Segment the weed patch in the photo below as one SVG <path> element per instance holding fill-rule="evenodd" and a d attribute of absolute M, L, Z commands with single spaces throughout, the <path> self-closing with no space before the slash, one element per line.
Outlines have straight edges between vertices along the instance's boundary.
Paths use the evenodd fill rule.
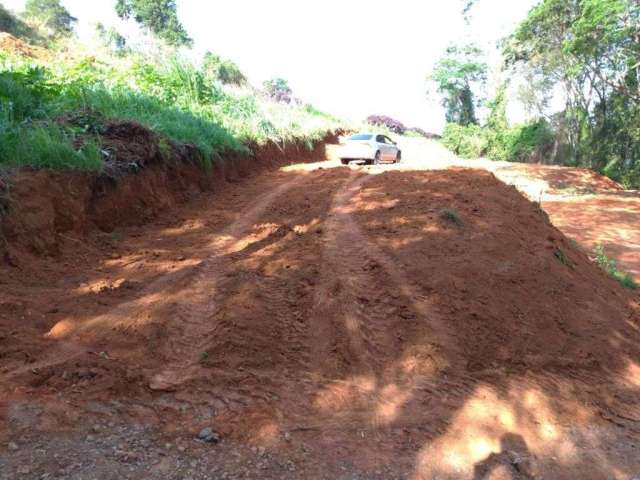
<path fill-rule="evenodd" d="M 446 208 L 439 211 L 439 218 L 444 221 L 458 226 L 462 226 L 462 222 L 458 213 L 455 209 Z"/>
<path fill-rule="evenodd" d="M 594 248 L 594 254 L 596 263 L 614 279 L 620 283 L 624 287 L 630 289 L 636 289 L 640 286 L 638 284 L 629 273 L 620 271 L 615 260 L 608 257 L 606 254 L 602 245 L 599 245 Z"/>

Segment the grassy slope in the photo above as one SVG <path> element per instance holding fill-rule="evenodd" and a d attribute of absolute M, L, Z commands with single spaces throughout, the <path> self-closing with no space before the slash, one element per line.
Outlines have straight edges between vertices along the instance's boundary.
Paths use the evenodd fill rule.
<path fill-rule="evenodd" d="M 61 49 L 43 60 L 22 57 L 8 52 L 0 52 L 0 165 L 57 168 L 99 169 L 101 165 L 100 132 L 103 123 L 109 120 L 134 120 L 175 142 L 195 144 L 207 161 L 224 152 L 246 150 L 246 144 L 297 139 L 311 143 L 328 133 L 344 126 L 340 121 L 307 105 L 288 105 L 275 103 L 250 87 L 227 87 L 186 61 L 170 55 L 154 59 L 133 53 L 122 56 L 111 54 L 104 50 L 98 56 L 79 53 L 81 48 L 70 50 Z M 62 118 L 75 120 L 62 122 Z"/>

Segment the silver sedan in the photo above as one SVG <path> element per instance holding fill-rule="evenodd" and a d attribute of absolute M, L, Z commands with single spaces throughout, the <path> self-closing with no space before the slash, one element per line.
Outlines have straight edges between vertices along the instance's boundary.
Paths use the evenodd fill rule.
<path fill-rule="evenodd" d="M 342 164 L 346 165 L 353 160 L 363 160 L 368 164 L 377 164 L 383 161 L 396 163 L 400 161 L 401 157 L 401 151 L 395 142 L 385 135 L 381 134 L 365 133 L 358 133 L 347 138 L 341 146 L 338 153 L 341 160 Z"/>

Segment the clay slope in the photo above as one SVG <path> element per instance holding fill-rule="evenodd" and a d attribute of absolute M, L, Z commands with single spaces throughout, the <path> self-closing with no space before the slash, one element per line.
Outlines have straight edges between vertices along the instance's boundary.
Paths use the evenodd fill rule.
<path fill-rule="evenodd" d="M 391 474 L 411 478 L 464 478 L 499 465 L 518 478 L 605 478 L 613 462 L 626 473 L 616 427 L 634 439 L 640 420 L 640 340 L 638 299 L 609 278 L 555 228 L 539 208 L 489 173 L 471 170 L 372 173 L 369 169 L 324 168 L 308 172 L 277 171 L 199 198 L 142 227 L 117 230 L 116 236 L 91 239 L 82 247 L 63 249 L 60 261 L 36 260 L 3 276 L 0 321 L 2 383 L 11 387 L 0 393 L 5 407 L 26 399 L 41 399 L 57 412 L 56 429 L 105 405 L 100 414 L 149 422 L 177 435 L 211 425 L 228 441 L 262 445 L 305 466 L 301 478 L 338 477 L 341 466 L 352 465 L 376 478 L 394 478 Z M 282 472 L 267 471 L 259 478 L 281 478 Z M 583 452 L 581 444 L 596 442 L 599 447 Z M 59 402 L 58 397 L 74 404 L 73 410 Z M 107 406 L 117 399 L 117 411 Z"/>

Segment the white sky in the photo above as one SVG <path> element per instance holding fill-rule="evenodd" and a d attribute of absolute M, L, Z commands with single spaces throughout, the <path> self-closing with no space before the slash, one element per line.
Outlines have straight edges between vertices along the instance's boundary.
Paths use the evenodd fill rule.
<path fill-rule="evenodd" d="M 444 122 L 443 114 L 437 101 L 427 101 L 425 77 L 449 43 L 473 40 L 489 50 L 494 50 L 496 41 L 509 33 L 534 4 L 536 0 L 480 0 L 474 9 L 471 25 L 467 26 L 461 17 L 461 0 L 325 0 L 318 2 L 295 0 L 235 0 L 231 1 L 177 0 L 179 17 L 195 42 L 195 49 L 199 52 L 210 50 L 236 62 L 252 83 L 259 85 L 266 79 L 278 76 L 288 79 L 295 95 L 323 110 L 346 118 L 361 119 L 371 114 L 387 114 L 410 126 L 418 126 L 431 131 L 440 131 Z M 131 29 L 117 18 L 114 12 L 115 0 L 61 0 L 69 11 L 79 19 L 78 31 L 81 36 L 90 31 L 92 24 L 99 21 L 108 26 L 114 26 L 125 33 Z M 24 5 L 24 0 L 0 0 L 9 9 L 20 12 Z"/>

